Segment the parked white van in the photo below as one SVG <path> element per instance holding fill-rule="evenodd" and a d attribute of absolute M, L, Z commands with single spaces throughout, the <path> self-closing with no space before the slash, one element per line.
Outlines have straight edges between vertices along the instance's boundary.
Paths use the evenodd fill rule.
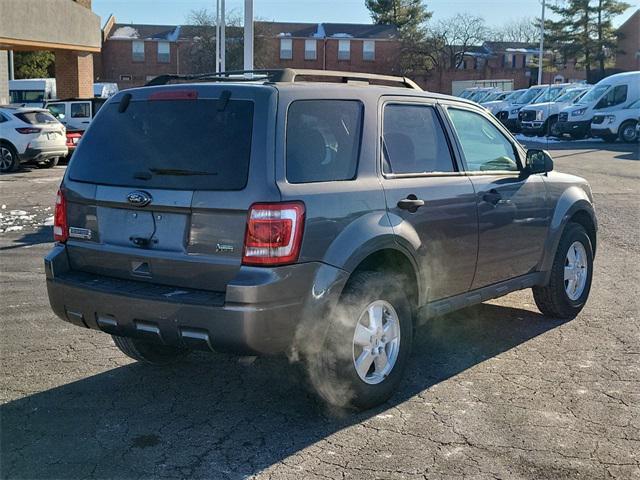
<path fill-rule="evenodd" d="M 94 83 L 93 87 L 94 97 L 99 98 L 107 98 L 118 93 L 119 89 L 117 83 L 101 82 L 97 82 L 99 83 Z"/>
<path fill-rule="evenodd" d="M 11 104 L 32 107 L 37 107 L 42 108 L 45 102 L 56 97 L 56 80 L 53 78 L 48 78 L 44 79 L 31 79 L 9 80 L 9 95 Z"/>
<path fill-rule="evenodd" d="M 619 138 L 624 142 L 631 143 L 638 140 L 637 127 L 640 116 L 640 98 L 625 108 L 612 111 L 607 110 L 594 115 L 591 124 L 591 136 L 602 138 L 605 142 L 613 142 Z"/>
<path fill-rule="evenodd" d="M 525 135 L 545 135 L 558 136 L 557 126 L 558 116 L 559 112 L 566 107 L 578 102 L 588 91 L 590 87 L 581 85 L 574 88 L 569 88 L 559 97 L 553 101 L 530 104 L 522 109 L 519 113 L 519 118 L 521 130 Z"/>
<path fill-rule="evenodd" d="M 581 98 L 579 102 L 561 110 L 557 126 L 558 132 L 562 134 L 568 134 L 575 139 L 585 138 L 590 132 L 592 120 L 595 114 L 606 111 L 610 115 L 619 110 L 624 109 L 640 97 L 640 71 L 632 71 L 613 75 L 605 78 L 593 86 L 590 92 Z"/>

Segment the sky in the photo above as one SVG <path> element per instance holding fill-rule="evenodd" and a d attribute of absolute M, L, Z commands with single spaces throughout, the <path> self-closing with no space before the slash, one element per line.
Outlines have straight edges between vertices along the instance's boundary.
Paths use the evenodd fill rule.
<path fill-rule="evenodd" d="M 254 14 L 256 18 L 267 20 L 301 22 L 368 23 L 372 22 L 363 0 L 254 0 Z M 212 11 L 215 7 L 215 0 L 93 0 L 93 11 L 102 17 L 102 23 L 113 13 L 119 23 L 174 24 L 184 23 L 190 11 L 194 9 L 208 8 Z M 426 0 L 427 8 L 434 13 L 432 18 L 436 20 L 446 18 L 462 12 L 466 12 L 483 17 L 489 26 L 495 26 L 525 17 L 535 17 L 541 14 L 541 0 Z M 244 0 L 226 0 L 226 10 L 242 15 Z M 631 8 L 617 19 L 615 23 L 620 24 L 632 14 L 635 9 Z M 632 0 L 628 3 L 637 4 L 637 0 Z"/>

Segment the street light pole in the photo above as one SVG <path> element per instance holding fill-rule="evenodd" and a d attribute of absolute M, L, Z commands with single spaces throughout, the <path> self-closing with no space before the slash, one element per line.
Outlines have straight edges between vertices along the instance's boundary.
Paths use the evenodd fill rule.
<path fill-rule="evenodd" d="M 226 32 L 225 9 L 225 0 L 220 0 L 221 8 L 221 20 L 220 43 L 220 50 L 221 56 L 220 67 L 220 71 L 223 72 L 226 70 Z"/>
<path fill-rule="evenodd" d="M 538 79 L 537 83 L 538 85 L 542 84 L 543 68 L 544 41 L 544 34 L 545 28 L 544 24 L 545 20 L 545 5 L 546 1 L 542 0 L 542 12 L 540 28 L 540 37 L 539 54 Z"/>
<path fill-rule="evenodd" d="M 217 74 L 220 70 L 220 0 L 216 0 L 216 10 L 215 33 L 215 71 Z"/>
<path fill-rule="evenodd" d="M 244 5 L 244 70 L 253 70 L 254 66 L 254 35 L 253 12 L 253 0 L 245 0 Z"/>

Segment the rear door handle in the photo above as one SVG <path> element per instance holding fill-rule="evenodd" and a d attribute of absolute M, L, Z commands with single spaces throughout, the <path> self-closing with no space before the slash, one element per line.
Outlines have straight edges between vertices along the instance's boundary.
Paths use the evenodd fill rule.
<path fill-rule="evenodd" d="M 413 213 L 419 208 L 425 205 L 424 200 L 419 199 L 414 195 L 412 194 L 407 196 L 407 198 L 399 200 L 396 206 L 401 209 L 406 210 Z"/>

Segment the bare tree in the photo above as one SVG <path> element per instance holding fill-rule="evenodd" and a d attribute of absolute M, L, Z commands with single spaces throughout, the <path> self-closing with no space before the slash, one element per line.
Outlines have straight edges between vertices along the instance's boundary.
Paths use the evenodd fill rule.
<path fill-rule="evenodd" d="M 461 66 L 464 60 L 464 53 L 469 50 L 471 46 L 481 45 L 489 36 L 489 31 L 482 17 L 472 15 L 467 13 L 463 13 L 437 22 L 433 27 L 428 30 L 428 41 L 432 46 L 441 50 L 434 55 L 438 57 L 438 63 L 441 68 L 457 69 Z"/>
<path fill-rule="evenodd" d="M 525 17 L 520 19 L 512 21 L 491 30 L 491 38 L 496 41 L 512 42 L 533 43 L 539 41 L 540 33 L 539 20 L 529 17 Z"/>
<path fill-rule="evenodd" d="M 184 27 L 191 38 L 187 51 L 189 69 L 189 73 L 203 73 L 215 71 L 215 15 L 207 9 L 197 9 L 191 11 L 186 20 L 188 25 Z M 236 11 L 232 11 L 227 15 L 226 26 L 226 70 L 239 70 L 243 68 L 243 56 L 244 42 L 242 24 L 242 16 Z M 269 61 L 267 40 L 271 37 L 265 22 L 255 21 L 254 26 L 254 69 L 267 68 Z"/>

